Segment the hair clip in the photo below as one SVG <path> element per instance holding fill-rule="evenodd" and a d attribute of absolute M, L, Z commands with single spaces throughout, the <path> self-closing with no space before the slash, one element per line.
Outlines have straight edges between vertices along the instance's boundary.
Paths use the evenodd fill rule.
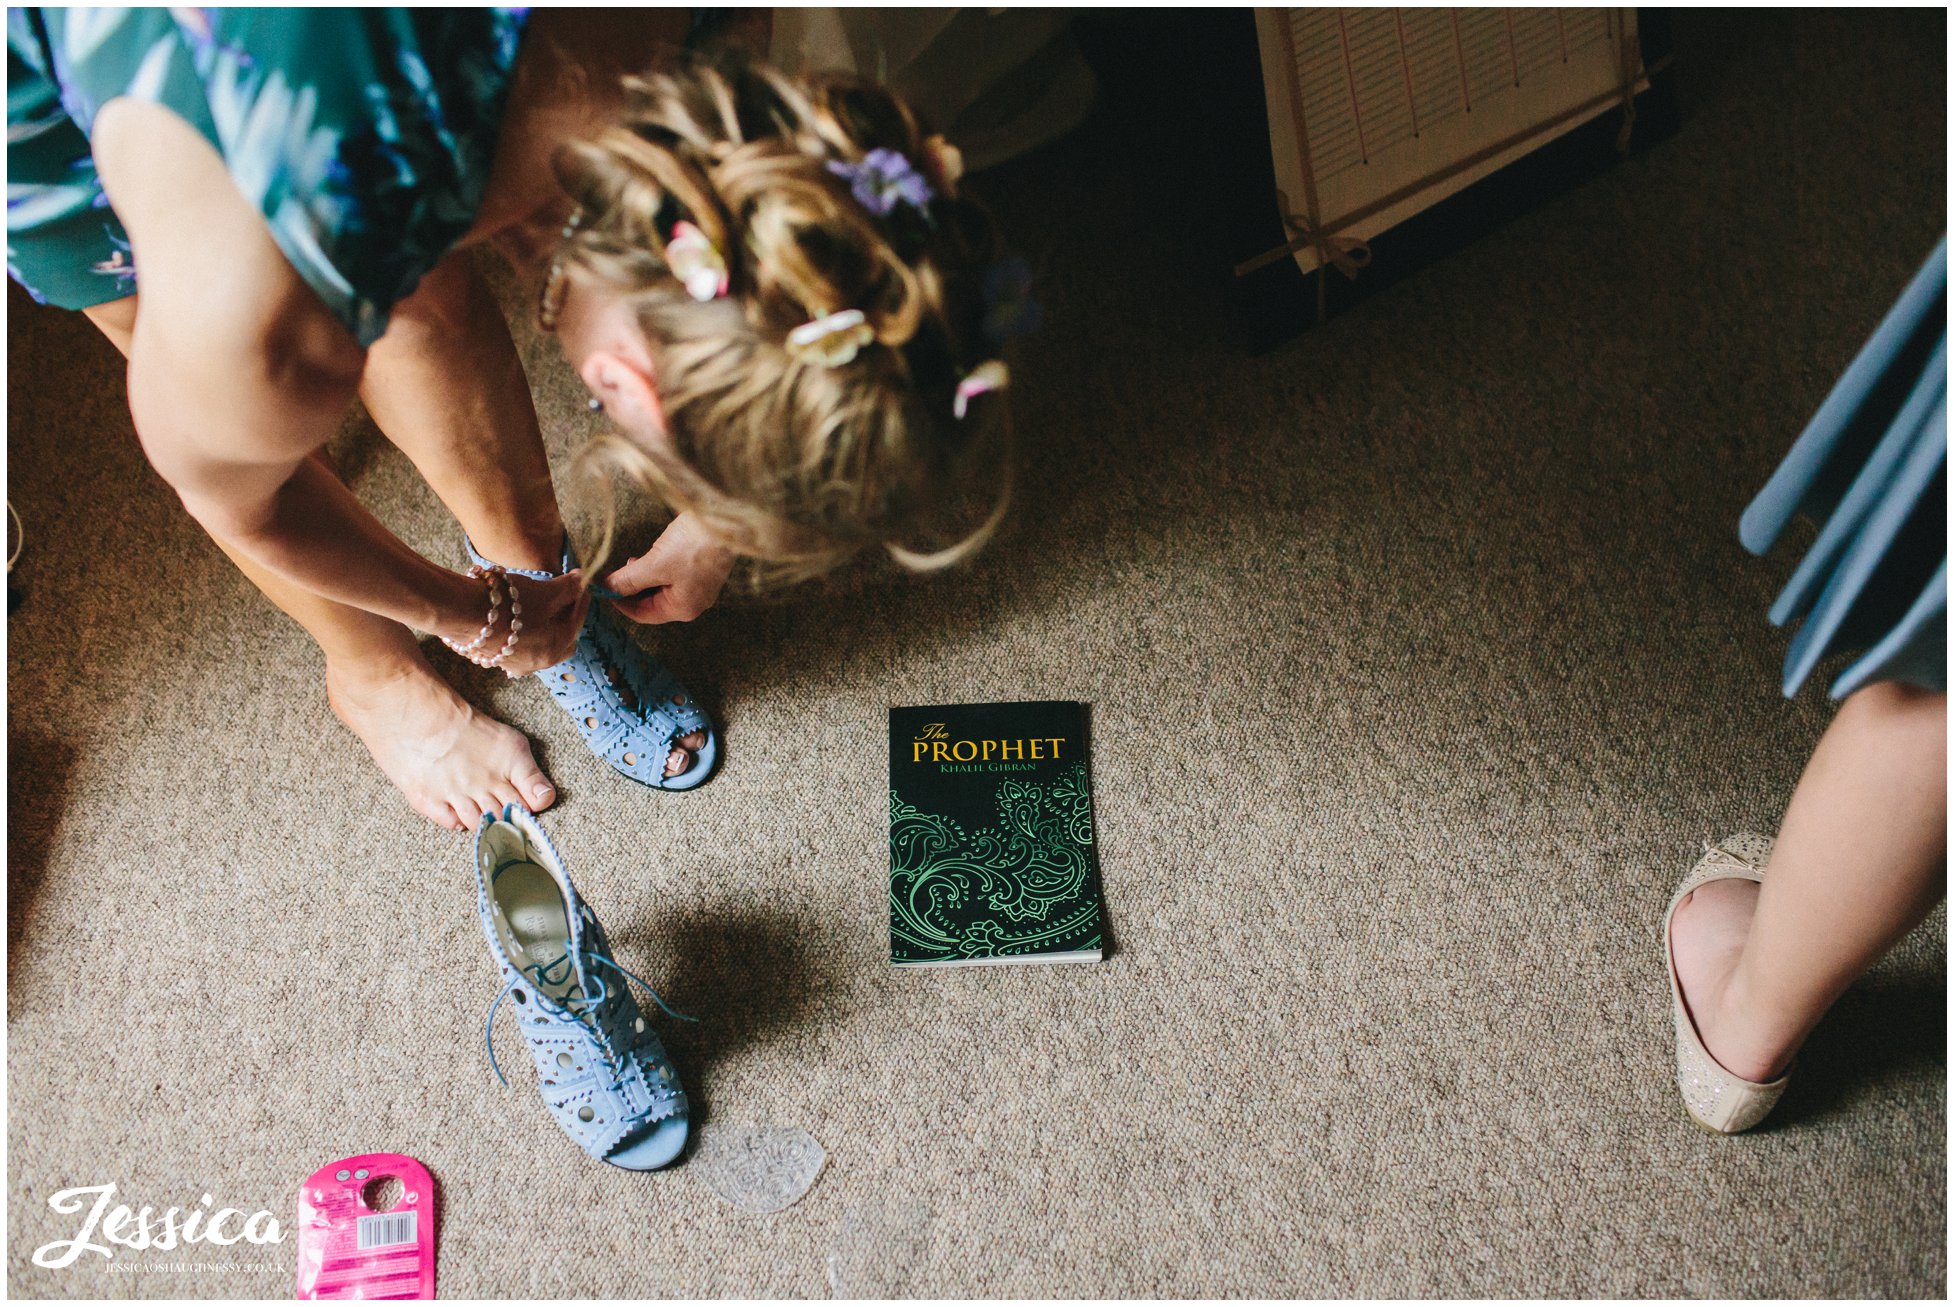
<path fill-rule="evenodd" d="M 962 379 L 957 386 L 953 408 L 954 416 L 961 421 L 966 415 L 970 401 L 982 394 L 1003 390 L 1009 385 L 1009 369 L 1003 361 L 993 359 L 980 364 Z"/>
<path fill-rule="evenodd" d="M 854 360 L 862 348 L 876 340 L 875 331 L 861 310 L 851 308 L 832 314 L 822 314 L 790 331 L 786 339 L 786 346 L 791 356 L 800 361 L 819 363 L 828 367 L 844 366 Z"/>
<path fill-rule="evenodd" d="M 940 134 L 933 134 L 922 142 L 923 164 L 931 180 L 939 191 L 954 198 L 957 185 L 964 171 L 964 164 L 961 151 Z"/>
<path fill-rule="evenodd" d="M 927 216 L 927 206 L 934 197 L 934 192 L 927 181 L 901 153 L 887 148 L 876 148 L 868 152 L 858 164 L 832 160 L 826 162 L 828 170 L 850 181 L 853 196 L 865 208 L 877 216 L 887 217 L 900 202 L 908 204 Z"/>
<path fill-rule="evenodd" d="M 665 261 L 668 268 L 695 301 L 706 302 L 725 295 L 729 287 L 728 271 L 723 256 L 702 230 L 689 221 L 679 220 L 673 225 L 671 238 L 665 244 Z"/>

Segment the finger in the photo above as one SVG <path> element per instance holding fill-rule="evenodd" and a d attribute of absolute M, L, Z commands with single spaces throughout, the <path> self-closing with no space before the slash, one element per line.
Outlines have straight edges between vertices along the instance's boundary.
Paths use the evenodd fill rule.
<path fill-rule="evenodd" d="M 680 593 L 675 587 L 668 586 L 660 589 L 653 597 L 649 605 L 650 611 L 645 620 L 648 624 L 688 622 L 694 619 L 700 611 L 698 607 Z"/>
<path fill-rule="evenodd" d="M 668 587 L 661 586 L 652 590 L 626 598 L 611 601 L 613 608 L 628 619 L 641 624 L 657 623 L 671 620 L 667 608 L 669 602 L 666 598 Z"/>
<path fill-rule="evenodd" d="M 565 655 L 559 656 L 558 649 L 545 647 L 531 647 L 520 660 L 511 660 L 503 664 L 503 670 L 509 674 L 509 679 L 516 679 L 539 672 L 564 660 Z"/>
<path fill-rule="evenodd" d="M 533 612 L 525 612 L 526 622 L 537 619 L 558 620 L 578 626 L 591 600 L 590 592 L 582 583 L 582 573 L 578 570 L 573 570 L 549 582 L 550 589 L 544 603 Z"/>
<path fill-rule="evenodd" d="M 644 554 L 627 560 L 599 579 L 606 587 L 623 595 L 632 595 L 662 583 L 661 574 L 664 570 L 656 544 Z"/>

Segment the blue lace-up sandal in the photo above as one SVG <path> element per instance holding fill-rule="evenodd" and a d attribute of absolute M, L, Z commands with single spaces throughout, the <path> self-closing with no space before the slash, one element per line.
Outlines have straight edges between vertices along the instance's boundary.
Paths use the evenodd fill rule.
<path fill-rule="evenodd" d="M 649 655 L 630 637 L 616 613 L 600 599 L 593 601 L 572 657 L 535 674 L 572 718 L 589 748 L 625 777 L 654 788 L 677 792 L 697 787 L 712 775 L 719 757 L 719 741 L 712 723 L 693 697 L 659 661 Z M 666 762 L 679 737 L 702 731 L 706 738 L 687 770 L 671 777 L 664 774 Z M 546 580 L 577 565 L 566 544 L 561 570 L 555 573 L 505 568 L 511 574 Z M 479 566 L 492 566 L 464 537 L 469 559 Z"/>
<path fill-rule="evenodd" d="M 645 982 L 615 962 L 597 918 L 578 896 L 557 852 L 531 813 L 512 803 L 500 815 L 484 814 L 475 839 L 481 923 L 504 983 L 489 1010 L 485 1034 L 490 1064 L 500 1082 L 507 1085 L 493 1049 L 493 1021 L 504 1000 L 510 1000 L 536 1065 L 541 1096 L 563 1130 L 592 1157 L 628 1170 L 653 1170 L 671 1163 L 683 1149 L 688 1135 L 688 1102 L 662 1044 L 645 1020 L 626 982 L 637 982 L 666 1013 L 679 1018 Z"/>

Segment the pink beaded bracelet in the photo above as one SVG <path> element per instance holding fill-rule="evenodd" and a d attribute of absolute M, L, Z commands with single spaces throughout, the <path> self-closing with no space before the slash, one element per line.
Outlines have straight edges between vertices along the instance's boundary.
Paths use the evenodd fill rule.
<path fill-rule="evenodd" d="M 465 645 L 443 637 L 443 641 L 452 651 L 479 663 L 475 654 L 492 635 L 500 609 L 505 574 L 500 567 L 485 568 L 477 565 L 469 567 L 468 576 L 485 581 L 489 602 L 485 623 L 475 638 Z M 514 586 L 509 587 L 513 602 Z"/>
<path fill-rule="evenodd" d="M 510 607 L 510 621 L 508 635 L 499 652 L 487 659 L 475 659 L 479 665 L 488 668 L 498 667 L 517 647 L 523 624 L 521 617 L 522 610 L 517 586 L 505 576 Z M 516 674 L 512 672 L 506 672 L 512 679 Z"/>

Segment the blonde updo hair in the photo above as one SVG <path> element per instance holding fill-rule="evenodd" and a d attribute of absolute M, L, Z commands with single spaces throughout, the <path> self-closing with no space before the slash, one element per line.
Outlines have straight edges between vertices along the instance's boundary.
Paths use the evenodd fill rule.
<path fill-rule="evenodd" d="M 651 353 L 669 441 L 601 437 L 585 450 L 586 466 L 640 487 L 674 510 L 693 512 L 717 539 L 779 580 L 816 576 L 866 548 L 880 547 L 911 570 L 938 569 L 970 556 L 995 532 L 1010 500 L 1012 453 L 1008 409 L 1000 393 L 977 394 L 957 418 L 959 382 L 1001 350 L 987 335 L 986 274 L 999 256 L 986 212 L 957 192 L 955 154 L 925 132 L 907 106 L 879 86 L 848 77 L 794 79 L 745 58 L 711 64 L 696 60 L 626 82 L 620 118 L 593 140 L 560 149 L 555 170 L 584 216 L 562 251 L 563 263 L 629 297 Z M 927 181 L 935 196 L 925 209 L 898 201 L 885 216 L 870 212 L 830 164 L 855 165 L 877 148 L 896 151 Z M 701 230 L 726 262 L 729 286 L 723 298 L 697 302 L 666 265 L 666 246 L 680 220 Z M 850 309 L 863 313 L 874 337 L 851 362 L 829 367 L 789 350 L 788 333 L 819 316 Z"/>

